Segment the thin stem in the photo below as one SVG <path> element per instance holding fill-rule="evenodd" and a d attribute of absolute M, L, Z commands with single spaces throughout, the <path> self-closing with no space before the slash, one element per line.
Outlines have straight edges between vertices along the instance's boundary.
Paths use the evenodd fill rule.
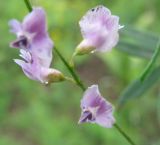
<path fill-rule="evenodd" d="M 86 89 L 84 85 L 80 79 L 77 74 L 74 70 L 68 63 L 61 54 L 55 46 L 54 48 L 55 52 L 56 52 L 62 61 L 68 69 L 75 80 L 77 84 L 77 86 L 78 84 L 80 88 L 84 91 L 86 90 Z"/>
<path fill-rule="evenodd" d="M 74 60 L 75 54 L 74 52 L 71 58 L 69 63 L 72 68 L 74 68 Z"/>
<path fill-rule="evenodd" d="M 116 124 L 114 124 L 115 127 L 124 137 L 131 145 L 136 145 L 126 133 Z"/>
<path fill-rule="evenodd" d="M 71 82 L 75 84 L 77 84 L 75 80 L 73 78 L 67 77 L 65 75 L 65 80 Z"/>
<path fill-rule="evenodd" d="M 32 7 L 30 1 L 28 0 L 24 0 L 25 3 L 30 13 L 32 11 Z"/>
<path fill-rule="evenodd" d="M 160 52 L 160 39 L 157 44 L 156 50 L 155 50 L 153 55 L 150 61 L 147 65 L 145 69 L 144 70 L 144 71 L 141 76 L 140 79 L 142 81 L 144 81 L 146 77 L 152 68 L 158 57 Z"/>

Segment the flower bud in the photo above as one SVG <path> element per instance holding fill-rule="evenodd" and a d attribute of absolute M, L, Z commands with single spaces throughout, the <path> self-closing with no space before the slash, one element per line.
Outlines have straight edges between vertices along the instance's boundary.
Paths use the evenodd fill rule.
<path fill-rule="evenodd" d="M 45 81 L 46 79 L 45 83 L 48 84 L 56 82 L 64 81 L 65 79 L 64 75 L 59 71 L 55 69 L 51 69 L 47 70 L 50 72 L 45 76 Z"/>
<path fill-rule="evenodd" d="M 84 39 L 77 47 L 75 53 L 75 55 L 82 55 L 87 54 L 95 50 L 95 48 L 88 40 Z"/>

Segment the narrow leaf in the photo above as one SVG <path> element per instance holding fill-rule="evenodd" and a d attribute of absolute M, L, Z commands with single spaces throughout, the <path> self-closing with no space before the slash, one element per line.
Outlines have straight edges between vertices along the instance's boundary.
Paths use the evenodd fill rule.
<path fill-rule="evenodd" d="M 139 79 L 138 79 L 134 81 L 124 90 L 120 96 L 120 98 L 118 102 L 118 106 L 122 106 L 123 105 L 128 101 L 129 101 L 129 100 L 134 98 L 135 99 L 143 95 L 143 93 L 145 93 L 159 80 L 160 76 L 160 66 L 156 68 L 155 68 L 143 82 Z"/>
<path fill-rule="evenodd" d="M 143 58 L 145 58 L 150 59 L 153 54 L 157 44 L 159 40 L 159 36 L 155 34 L 147 32 L 145 32 L 126 26 L 120 31 L 120 40 L 116 48 L 121 51 L 125 52 L 131 55 Z"/>
<path fill-rule="evenodd" d="M 146 47 L 142 46 L 141 46 L 138 44 L 133 44 L 133 43 L 121 40 L 121 42 L 120 40 L 117 46 L 117 49 L 126 53 L 130 55 L 131 55 L 142 58 L 150 59 L 153 53 L 153 50 L 147 49 Z"/>
<path fill-rule="evenodd" d="M 141 76 L 140 79 L 142 81 L 144 81 L 151 70 L 156 62 L 156 61 L 158 58 L 160 51 L 160 40 L 157 45 L 157 47 L 151 59 L 148 64 L 144 70 L 144 71 Z"/>

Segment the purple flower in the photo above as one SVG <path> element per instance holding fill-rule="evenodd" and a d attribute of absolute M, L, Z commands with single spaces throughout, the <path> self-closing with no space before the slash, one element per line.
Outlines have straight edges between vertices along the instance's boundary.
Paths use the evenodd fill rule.
<path fill-rule="evenodd" d="M 41 8 L 34 8 L 32 12 L 27 15 L 24 19 L 22 23 L 14 19 L 9 22 L 9 24 L 11 28 L 11 32 L 16 34 L 17 38 L 18 39 L 11 43 L 11 47 L 23 49 L 29 52 L 36 54 L 36 55 L 41 61 L 41 65 L 48 67 L 50 66 L 52 59 L 52 53 L 53 43 L 51 39 L 49 38 L 47 30 L 46 20 L 46 16 L 45 11 Z"/>
<path fill-rule="evenodd" d="M 81 107 L 82 111 L 81 116 L 79 122 L 80 123 L 88 122 L 92 123 L 96 123 L 100 125 L 101 126 L 108 128 L 111 128 L 112 126 L 115 122 L 115 120 L 112 113 L 113 113 L 113 106 L 107 101 L 102 97 L 100 93 L 97 85 L 92 85 L 92 86 L 88 88 L 84 94 L 84 95 L 81 101 Z"/>
<path fill-rule="evenodd" d="M 43 66 L 44 65 L 41 65 L 39 58 L 33 53 L 28 52 L 22 49 L 20 51 L 20 55 L 23 59 L 24 60 L 17 59 L 13 60 L 20 66 L 21 66 L 22 69 L 26 76 L 33 80 L 35 80 L 40 81 L 40 82 L 45 84 L 49 84 L 53 82 L 62 81 L 64 80 L 64 77 L 62 73 L 55 69 L 48 68 Z"/>
<path fill-rule="evenodd" d="M 79 23 L 81 30 L 82 35 L 83 37 L 83 41 L 77 46 L 76 53 L 77 54 L 81 55 L 84 54 L 91 52 L 97 51 L 104 52 L 109 51 L 118 43 L 119 37 L 118 30 L 123 27 L 119 25 L 119 17 L 117 16 L 111 15 L 111 14 L 110 10 L 105 7 L 101 5 L 100 5 L 88 11 L 85 16 L 83 16 Z"/>
<path fill-rule="evenodd" d="M 48 84 L 52 82 L 54 82 L 61 81 L 65 79 L 62 73 L 55 69 L 51 69 L 50 67 L 52 59 L 52 53 L 53 43 L 49 36 L 48 35 L 46 21 L 46 16 L 45 11 L 41 8 L 35 8 L 34 10 L 25 17 L 22 23 L 16 20 L 12 20 L 8 23 L 11 27 L 11 32 L 16 34 L 17 38 L 18 39 L 11 43 L 11 47 L 21 48 L 20 49 L 20 56 L 21 56 L 23 60 L 16 59 L 14 60 L 22 69 L 26 76 L 30 78 L 31 79 L 39 81 L 42 83 Z"/>

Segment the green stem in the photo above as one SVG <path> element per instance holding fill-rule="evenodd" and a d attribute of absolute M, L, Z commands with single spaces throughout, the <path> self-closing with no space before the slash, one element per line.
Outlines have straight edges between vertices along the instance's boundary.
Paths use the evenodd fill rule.
<path fill-rule="evenodd" d="M 141 76 L 140 79 L 142 81 L 144 81 L 146 78 L 148 74 L 152 68 L 158 57 L 160 52 L 160 39 L 157 44 L 156 50 L 155 50 L 153 55 L 150 61 L 147 65 L 145 69 L 144 70 L 144 71 Z"/>
<path fill-rule="evenodd" d="M 29 0 L 24 0 L 25 3 L 30 13 L 32 10 L 32 6 Z"/>
<path fill-rule="evenodd" d="M 126 133 L 116 124 L 114 124 L 115 127 L 124 137 L 131 145 L 136 145 Z"/>
<path fill-rule="evenodd" d="M 65 80 L 71 82 L 75 84 L 77 84 L 75 80 L 73 78 L 67 77 L 65 75 Z"/>
<path fill-rule="evenodd" d="M 86 89 L 84 85 L 81 81 L 74 69 L 72 68 L 61 54 L 55 46 L 54 49 L 57 54 L 60 58 L 64 64 L 68 69 L 73 77 L 75 81 L 84 92 Z M 131 137 L 127 137 L 129 136 L 123 131 L 122 130 L 116 123 L 114 126 L 118 129 L 117 130 L 127 139 L 125 140 L 129 140 L 128 141 L 131 145 L 135 145 L 135 143 L 129 138 Z M 28 9 L 31 13 L 32 10 L 32 7 L 29 1 L 30 0 L 24 0 Z M 67 80 L 74 82 L 71 78 L 66 77 L 66 81 Z"/>
<path fill-rule="evenodd" d="M 70 60 L 69 64 L 73 69 L 74 67 L 74 60 L 75 54 L 74 52 Z"/>
<path fill-rule="evenodd" d="M 73 77 L 77 83 L 77 86 L 78 84 L 80 88 L 84 91 L 86 90 L 85 86 L 84 85 L 74 70 L 68 63 L 61 54 L 55 46 L 54 48 L 55 52 L 56 52 L 62 61 L 68 69 Z"/>

